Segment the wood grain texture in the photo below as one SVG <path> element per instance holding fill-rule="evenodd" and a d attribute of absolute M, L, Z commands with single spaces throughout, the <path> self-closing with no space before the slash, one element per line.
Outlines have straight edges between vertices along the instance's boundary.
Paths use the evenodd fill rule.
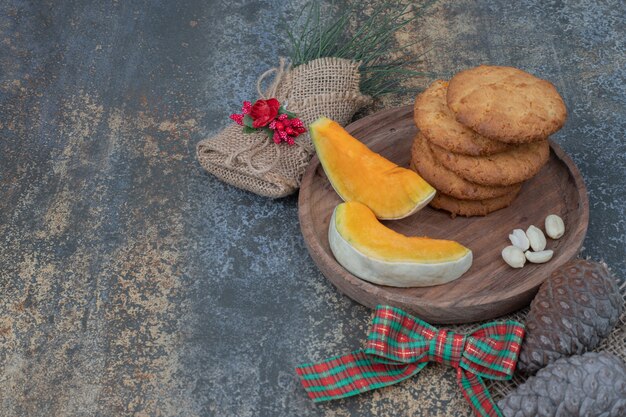
<path fill-rule="evenodd" d="M 559 266 L 578 255 L 587 230 L 589 207 L 585 185 L 574 163 L 555 143 L 551 142 L 550 160 L 538 175 L 524 184 L 518 198 L 507 208 L 482 217 L 452 219 L 447 213 L 429 207 L 405 219 L 383 222 L 389 227 L 403 234 L 455 240 L 473 250 L 474 262 L 469 271 L 456 281 L 441 286 L 418 288 L 398 288 L 375 285 L 353 276 L 336 262 L 329 247 L 327 235 L 332 210 L 341 200 L 332 188 L 317 158 L 313 159 L 304 176 L 299 198 L 299 216 L 302 233 L 313 260 L 327 278 L 343 293 L 369 308 L 381 304 L 390 304 L 407 310 L 432 323 L 462 323 L 490 319 L 518 309 L 528 304 L 544 280 Z M 348 131 L 375 151 L 402 166 L 409 165 L 411 143 L 417 131 L 412 119 L 412 105 L 375 113 L 348 126 Z M 532 224 L 542 228 L 546 216 L 553 213 L 562 217 L 566 226 L 566 234 L 559 240 L 549 240 L 547 248 L 555 251 L 554 257 L 549 263 L 540 265 L 528 264 L 523 269 L 512 269 L 500 258 L 501 249 L 509 244 L 508 235 L 515 228 L 525 229 Z"/>

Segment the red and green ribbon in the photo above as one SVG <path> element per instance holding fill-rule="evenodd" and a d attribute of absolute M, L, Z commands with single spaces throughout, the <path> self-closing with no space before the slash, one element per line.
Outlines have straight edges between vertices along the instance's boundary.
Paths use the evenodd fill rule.
<path fill-rule="evenodd" d="M 457 383 L 477 416 L 502 416 L 484 383 L 483 378 L 498 380 L 510 379 L 515 369 L 524 333 L 524 325 L 515 321 L 500 321 L 483 324 L 470 334 L 463 335 L 444 329 L 440 330 L 400 309 L 388 306 L 377 306 L 365 349 L 361 349 L 345 355 L 337 356 L 316 364 L 304 364 L 295 368 L 310 398 L 316 402 L 338 399 L 394 384 L 415 375 L 430 362 L 437 362 L 457 368 Z"/>

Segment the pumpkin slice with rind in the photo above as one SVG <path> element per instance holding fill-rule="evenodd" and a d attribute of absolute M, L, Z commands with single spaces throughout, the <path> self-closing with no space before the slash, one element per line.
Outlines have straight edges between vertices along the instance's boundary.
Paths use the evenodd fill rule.
<path fill-rule="evenodd" d="M 424 237 L 408 237 L 392 230 L 380 223 L 372 211 L 366 206 L 358 202 L 346 202 L 338 205 L 333 212 L 329 227 L 329 241 L 332 252 L 339 263 L 354 275 L 362 279 L 376 284 L 399 287 L 419 287 L 443 284 L 457 279 L 469 269 L 472 263 L 472 251 L 455 241 L 435 239 Z"/>
<path fill-rule="evenodd" d="M 378 218 L 387 220 L 404 218 L 426 206 L 435 195 L 436 190 L 413 171 L 401 167 L 374 152 L 350 134 L 337 123 L 323 116 L 308 127 L 319 159 L 328 178 L 334 189 L 344 201 L 358 201 L 369 207 Z"/>

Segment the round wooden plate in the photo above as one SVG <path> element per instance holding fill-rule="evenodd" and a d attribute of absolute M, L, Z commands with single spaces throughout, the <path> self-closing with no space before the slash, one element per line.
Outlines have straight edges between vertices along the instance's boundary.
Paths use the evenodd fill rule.
<path fill-rule="evenodd" d="M 458 241 L 473 251 L 474 260 L 470 270 L 457 280 L 439 286 L 415 288 L 399 288 L 377 285 L 360 279 L 345 270 L 335 259 L 330 249 L 327 236 L 330 218 L 336 205 L 342 201 L 331 186 L 317 158 L 313 158 L 304 175 L 299 196 L 299 218 L 303 235 L 313 260 L 327 278 L 342 292 L 363 305 L 374 307 L 379 304 L 393 305 L 413 313 L 430 323 L 463 323 L 491 319 L 516 310 L 528 304 L 544 280 L 557 268 L 577 255 L 582 245 L 588 225 L 589 209 L 585 185 L 576 166 L 557 144 L 552 142 L 550 159 L 537 176 L 525 183 L 519 195 L 510 207 L 494 212 L 485 217 L 453 218 L 446 212 L 427 207 L 407 218 L 384 222 L 386 226 L 406 235 L 417 235 Z M 413 119 L 413 105 L 379 112 L 352 123 L 346 129 L 373 150 L 401 166 L 408 167 L 412 141 L 417 132 Z M 544 230 L 544 218 L 552 212 L 561 216 L 566 224 L 566 234 L 559 240 L 548 239 L 547 249 L 555 250 L 553 259 L 545 264 L 528 264 L 520 269 L 511 268 L 501 259 L 501 250 L 509 244 L 508 235 L 515 228 L 526 229 L 531 223 Z"/>

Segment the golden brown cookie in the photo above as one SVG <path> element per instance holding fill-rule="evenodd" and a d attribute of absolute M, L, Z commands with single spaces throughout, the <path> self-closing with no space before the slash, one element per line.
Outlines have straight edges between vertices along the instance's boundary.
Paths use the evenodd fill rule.
<path fill-rule="evenodd" d="M 481 200 L 495 198 L 513 192 L 519 188 L 518 185 L 502 186 L 496 187 L 480 185 L 466 180 L 446 168 L 437 161 L 433 155 L 428 142 L 422 133 L 418 133 L 414 140 L 412 147 L 411 168 L 418 173 L 437 190 L 460 200 Z"/>
<path fill-rule="evenodd" d="M 509 206 L 514 200 L 522 187 L 518 184 L 515 191 L 492 199 L 480 200 L 460 200 L 442 193 L 437 193 L 435 197 L 431 200 L 430 205 L 435 208 L 445 210 L 449 212 L 454 216 L 459 215 L 468 217 L 473 216 L 484 216 L 495 211 Z"/>
<path fill-rule="evenodd" d="M 492 186 L 500 186 L 516 184 L 527 180 L 536 175 L 548 160 L 550 151 L 548 139 L 519 145 L 507 151 L 495 155 L 475 157 L 451 153 L 431 143 L 431 149 L 436 159 L 447 168 L 467 180 L 478 184 Z"/>
<path fill-rule="evenodd" d="M 454 113 L 448 107 L 446 100 L 448 82 L 439 79 L 417 97 L 414 107 L 414 120 L 417 126 L 430 142 L 434 143 L 449 151 L 462 154 L 477 156 L 494 154 L 508 149 L 511 145 L 484 137 L 456 121 Z"/>
<path fill-rule="evenodd" d="M 562 127 L 567 117 L 566 106 L 553 84 L 516 68 L 497 66 L 481 66 L 457 73 L 449 82 L 447 97 L 447 105 L 454 113 L 457 121 L 486 137 L 509 143 L 526 143 L 545 138 Z"/>

